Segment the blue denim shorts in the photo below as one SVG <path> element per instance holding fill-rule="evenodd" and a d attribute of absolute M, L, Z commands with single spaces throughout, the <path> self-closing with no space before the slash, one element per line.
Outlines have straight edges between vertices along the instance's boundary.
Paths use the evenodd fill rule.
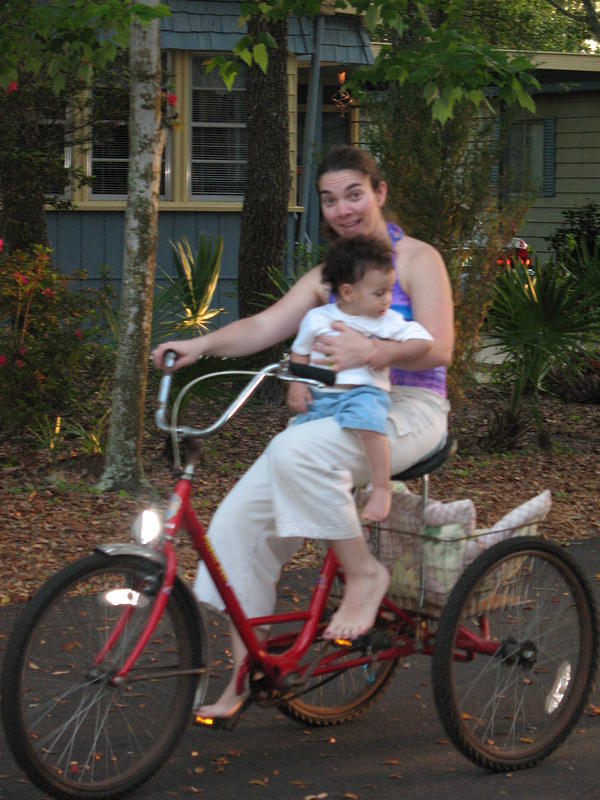
<path fill-rule="evenodd" d="M 333 417 L 342 428 L 372 431 L 386 435 L 386 424 L 391 404 L 389 394 L 381 389 L 370 386 L 360 386 L 341 392 L 325 392 L 312 389 L 313 400 L 308 411 L 295 417 L 294 425 L 327 417 Z"/>

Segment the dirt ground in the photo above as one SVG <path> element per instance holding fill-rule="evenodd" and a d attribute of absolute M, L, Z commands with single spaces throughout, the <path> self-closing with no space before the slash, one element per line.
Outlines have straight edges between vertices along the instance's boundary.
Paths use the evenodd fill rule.
<path fill-rule="evenodd" d="M 145 472 L 154 492 L 135 498 L 124 493 L 98 494 L 94 487 L 103 461 L 75 452 L 58 455 L 29 448 L 26 441 L 0 441 L 0 460 L 2 517 L 0 541 L 0 605 L 28 597 L 44 579 L 65 563 L 88 553 L 98 542 L 127 541 L 133 516 L 152 499 L 159 503 L 168 497 L 174 478 L 164 440 L 152 431 L 151 414 L 144 449 Z M 540 450 L 534 431 L 529 429 L 518 449 L 502 454 L 483 453 L 479 442 L 497 403 L 490 389 L 478 387 L 451 417 L 450 428 L 459 441 L 459 453 L 431 478 L 431 496 L 445 501 L 471 497 L 477 508 L 478 526 L 489 526 L 512 508 L 547 488 L 552 491 L 553 507 L 542 534 L 563 543 L 600 536 L 600 405 L 564 404 L 550 397 L 543 402 L 543 415 L 552 433 L 552 452 Z M 207 521 L 227 490 L 262 450 L 269 438 L 286 424 L 287 414 L 281 406 L 254 406 L 243 411 L 226 429 L 208 442 L 198 462 L 194 505 L 200 517 Z M 191 576 L 196 559 L 189 545 L 182 543 L 180 548 L 183 570 Z M 298 564 L 312 557 L 309 549 L 298 556 Z"/>

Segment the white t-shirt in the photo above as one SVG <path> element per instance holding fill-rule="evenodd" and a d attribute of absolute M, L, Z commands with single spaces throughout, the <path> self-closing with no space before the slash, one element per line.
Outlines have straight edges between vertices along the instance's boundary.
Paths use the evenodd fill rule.
<path fill-rule="evenodd" d="M 401 341 L 416 339 L 432 341 L 432 337 L 423 326 L 413 321 L 406 321 L 400 313 L 389 308 L 383 316 L 375 318 L 351 315 L 344 312 L 334 302 L 309 310 L 301 321 L 298 333 L 290 350 L 299 355 L 310 355 L 310 363 L 323 358 L 323 354 L 312 351 L 313 340 L 322 335 L 339 335 L 338 331 L 331 329 L 331 322 L 338 321 L 368 337 Z M 389 369 L 374 370 L 367 365 L 337 372 L 336 383 L 350 385 L 369 385 L 378 387 L 386 391 L 390 391 Z"/>

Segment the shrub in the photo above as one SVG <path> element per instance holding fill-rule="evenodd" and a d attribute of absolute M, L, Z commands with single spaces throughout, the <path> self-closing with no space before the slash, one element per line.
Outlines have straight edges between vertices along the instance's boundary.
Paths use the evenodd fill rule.
<path fill-rule="evenodd" d="M 580 376 L 596 347 L 600 330 L 598 312 L 590 310 L 589 296 L 582 285 L 572 274 L 561 270 L 551 263 L 535 266 L 535 277 L 519 262 L 513 268 L 504 272 L 496 283 L 486 325 L 490 339 L 504 359 L 499 368 L 511 386 L 510 401 L 503 414 L 510 423 L 511 435 L 508 445 L 515 440 L 514 427 L 520 416 L 523 398 L 527 392 L 529 405 L 537 424 L 540 443 L 549 448 L 551 444 L 550 433 L 541 416 L 538 399 L 541 392 L 548 388 L 552 373 L 575 379 Z M 495 426 L 497 431 L 507 429 L 497 418 Z M 496 448 L 502 445 L 496 432 L 494 436 Z"/>
<path fill-rule="evenodd" d="M 546 237 L 546 241 L 551 245 L 555 262 L 563 267 L 577 269 L 582 249 L 589 254 L 595 253 L 600 246 L 600 208 L 596 203 L 592 203 L 579 208 L 563 211 L 564 224 L 556 230 L 552 236 Z"/>
<path fill-rule="evenodd" d="M 93 294 L 73 288 L 73 284 L 81 275 L 66 277 L 52 267 L 49 248 L 38 246 L 31 251 L 15 251 L 0 260 L 0 427 L 8 432 L 20 429 L 37 416 L 63 414 L 82 403 L 81 387 L 85 385 L 84 376 L 98 371 L 98 358 L 103 359 L 103 348 L 90 342 L 96 302 Z"/>

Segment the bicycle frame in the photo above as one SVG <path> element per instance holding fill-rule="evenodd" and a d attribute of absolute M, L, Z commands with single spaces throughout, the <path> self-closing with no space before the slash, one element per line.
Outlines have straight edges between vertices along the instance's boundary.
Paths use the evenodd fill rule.
<path fill-rule="evenodd" d="M 405 657 L 416 652 L 432 656 L 435 633 L 426 617 L 399 607 L 389 598 L 384 598 L 381 609 L 394 617 L 389 626 L 395 633 L 376 649 L 366 640 L 358 646 L 350 641 L 336 640 L 337 649 L 329 656 L 319 659 L 319 665 L 300 663 L 324 626 L 323 615 L 335 578 L 344 578 L 332 548 L 327 551 L 307 607 L 301 610 L 250 618 L 246 616 L 208 539 L 205 528 L 194 512 L 190 499 L 195 466 L 193 457 L 186 466 L 171 495 L 162 530 L 160 550 L 153 549 L 150 553 L 155 558 L 159 554 L 164 564 L 164 578 L 147 623 L 131 652 L 113 679 L 114 684 L 123 682 L 151 637 L 165 608 L 177 577 L 177 565 L 174 544 L 178 532 L 183 529 L 189 533 L 194 548 L 205 565 L 222 599 L 226 609 L 248 652 L 244 667 L 240 671 L 238 689 L 241 694 L 246 677 L 253 667 L 263 674 L 270 689 L 285 691 L 301 686 L 303 678 L 323 676 L 375 662 Z M 177 437 L 199 438 L 210 435 L 224 425 L 243 405 L 266 376 L 281 366 L 275 363 L 252 375 L 252 379 L 216 422 L 202 431 L 179 427 L 166 421 L 166 407 L 171 376 L 164 376 L 159 393 L 159 406 L 156 416 L 158 427 Z M 480 642 L 471 634 L 459 642 L 468 654 L 459 658 L 473 658 L 472 653 L 478 651 L 490 654 L 497 645 L 487 640 L 483 624 Z M 131 611 L 126 609 L 95 661 L 99 664 L 117 640 Z M 256 635 L 256 627 L 270 628 L 290 623 L 302 624 L 299 630 L 276 634 L 267 640 Z M 313 383 L 322 378 L 323 371 L 305 367 L 306 382 Z M 356 652 L 356 658 L 347 659 L 341 664 L 335 663 L 341 652 L 348 655 L 348 648 Z M 177 411 L 184 389 L 174 406 L 174 417 Z"/>
<path fill-rule="evenodd" d="M 395 626 L 409 632 L 397 635 L 398 643 L 374 651 L 367 646 L 353 658 L 337 664 L 340 653 L 348 652 L 337 648 L 318 665 L 300 663 L 317 637 L 319 629 L 325 627 L 323 615 L 334 580 L 342 576 L 333 549 L 327 551 L 307 607 L 301 610 L 250 618 L 246 616 L 208 539 L 205 528 L 196 515 L 190 501 L 193 467 L 188 467 L 175 486 L 165 519 L 161 553 L 165 564 L 164 580 L 159 590 L 150 616 L 134 647 L 111 681 L 116 684 L 124 682 L 153 633 L 165 608 L 177 576 L 177 565 L 174 543 L 178 531 L 182 529 L 189 533 L 195 550 L 203 561 L 222 598 L 229 615 L 248 651 L 248 656 L 239 676 L 240 693 L 251 666 L 261 671 L 272 689 L 288 692 L 297 686 L 301 691 L 303 679 L 328 676 L 344 670 L 410 655 L 417 651 L 430 655 L 433 651 L 433 633 L 428 624 L 398 607 L 388 598 L 383 599 L 382 610 L 393 613 Z M 118 639 L 131 611 L 127 608 L 96 659 L 98 665 Z M 256 627 L 275 627 L 290 623 L 301 623 L 300 630 L 277 634 L 266 640 L 256 635 Z M 338 647 L 352 647 L 353 642 L 336 640 Z M 269 650 L 284 650 L 275 653 Z"/>

